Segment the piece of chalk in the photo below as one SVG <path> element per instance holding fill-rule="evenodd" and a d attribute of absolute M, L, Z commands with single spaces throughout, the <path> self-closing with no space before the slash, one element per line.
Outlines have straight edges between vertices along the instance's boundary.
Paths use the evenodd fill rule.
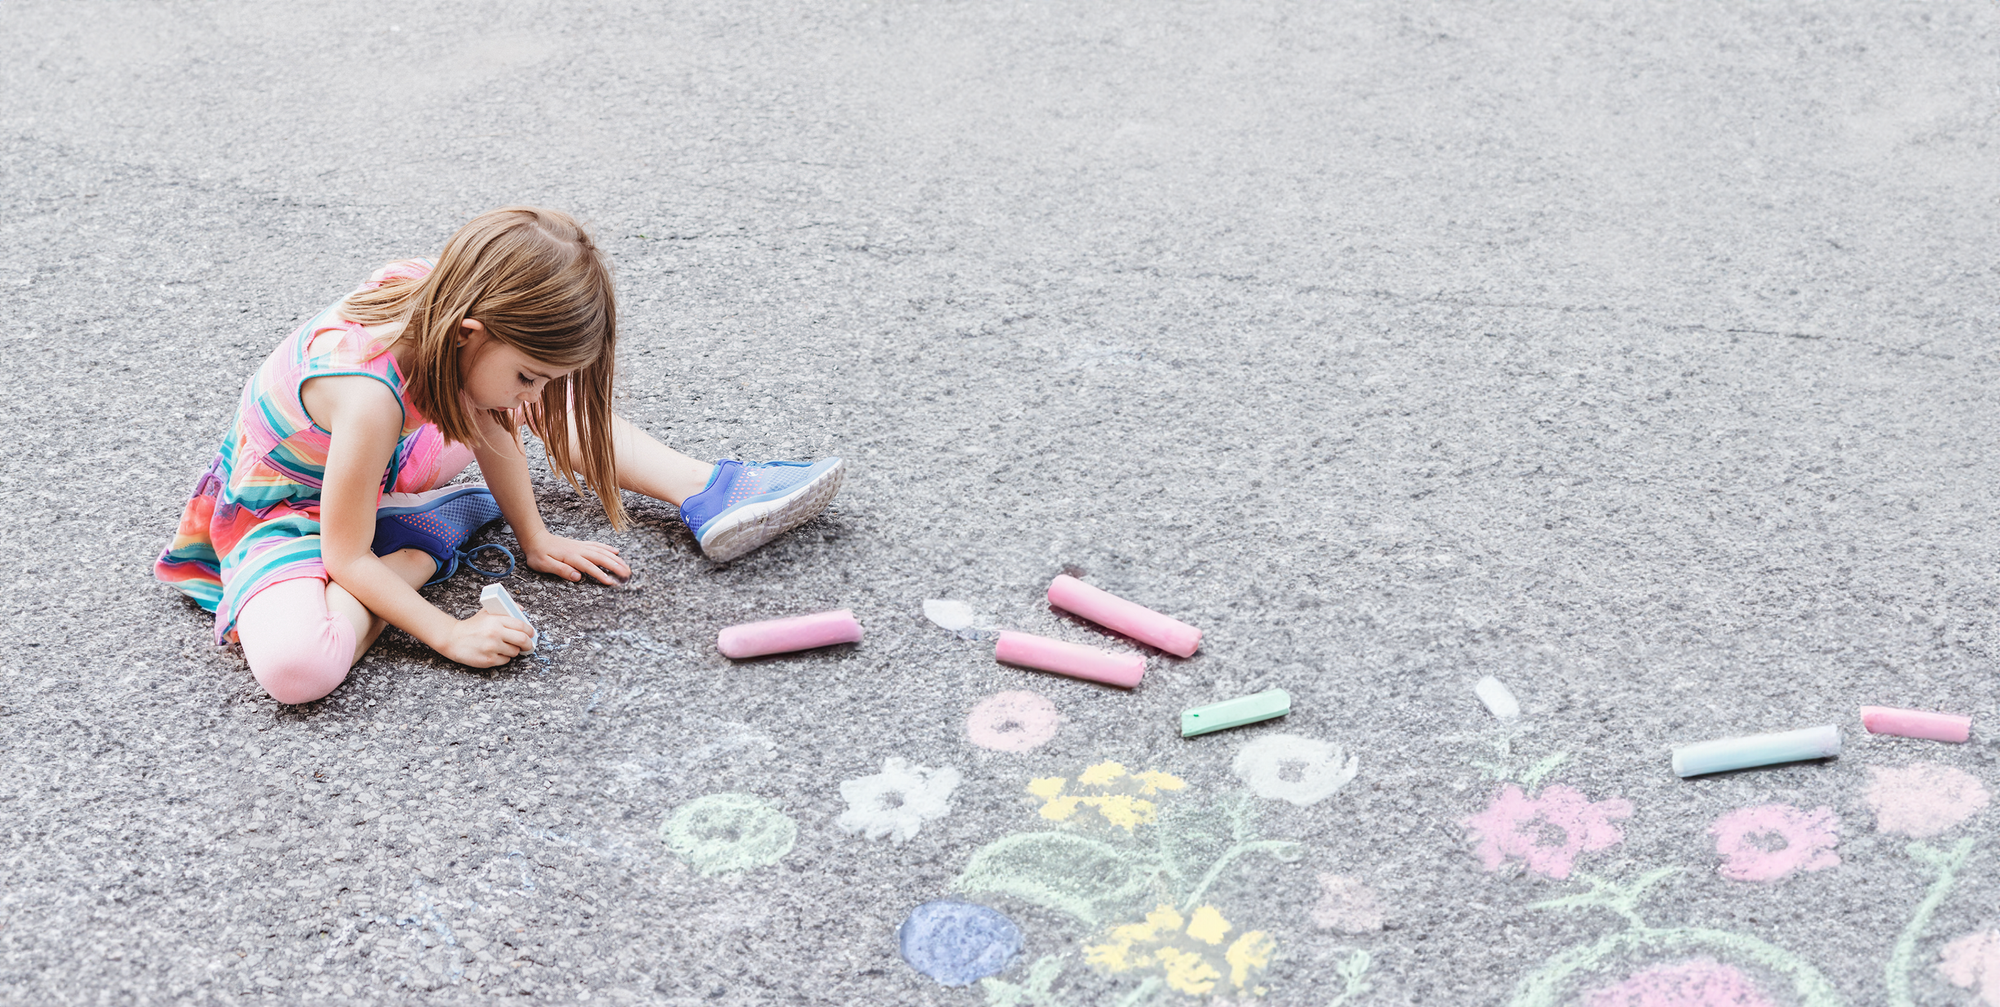
<path fill-rule="evenodd" d="M 1284 689 L 1272 689 L 1266 691 L 1185 711 L 1181 715 L 1180 727 L 1184 738 L 1263 721 L 1286 715 L 1290 710 L 1290 696 Z"/>
<path fill-rule="evenodd" d="M 1681 778 L 1731 770 L 1830 757 L 1838 754 L 1842 745 L 1838 726 L 1826 725 L 1793 731 L 1717 740 L 1674 748 L 1672 756 L 1673 771 Z"/>
<path fill-rule="evenodd" d="M 1013 631 L 1000 633 L 996 646 L 996 660 L 1007 663 L 1127 688 L 1137 687 L 1145 671 L 1145 658 L 1138 654 L 1118 654 L 1086 646 Z"/>
<path fill-rule="evenodd" d="M 1971 717 L 1893 708 L 1862 706 L 1861 711 L 1862 724 L 1869 733 L 1960 743 L 1967 742 Z"/>
<path fill-rule="evenodd" d="M 1520 709 L 1517 700 L 1506 685 L 1493 676 L 1484 676 L 1474 686 L 1475 694 L 1494 717 L 1503 720 L 1519 717 Z"/>
<path fill-rule="evenodd" d="M 859 642 L 863 636 L 862 628 L 850 610 L 838 610 L 810 615 L 729 626 L 719 633 L 717 645 L 721 653 L 732 659 L 737 659 L 803 650 L 843 643 Z"/>
<path fill-rule="evenodd" d="M 1050 604 L 1169 653 L 1182 657 L 1193 656 L 1200 644 L 1202 632 L 1193 626 L 1120 598 L 1065 574 L 1057 576 L 1048 588 L 1047 597 Z"/>
<path fill-rule="evenodd" d="M 482 590 L 480 597 L 481 607 L 486 610 L 495 614 L 507 616 L 528 624 L 531 637 L 530 644 L 527 650 L 533 651 L 539 643 L 539 632 L 527 618 L 504 586 L 498 583 L 489 583 Z"/>

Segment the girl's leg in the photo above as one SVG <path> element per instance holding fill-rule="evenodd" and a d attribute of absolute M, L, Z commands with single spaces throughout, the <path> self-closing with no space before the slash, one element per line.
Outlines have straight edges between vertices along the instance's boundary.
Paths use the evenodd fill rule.
<path fill-rule="evenodd" d="M 241 605 L 235 629 L 256 681 L 279 703 L 296 704 L 318 700 L 335 690 L 387 624 L 337 584 L 315 578 L 298 578 L 266 586 Z M 404 549 L 383 558 L 383 562 L 412 586 L 421 586 L 435 571 L 434 561 L 420 550 Z"/>
<path fill-rule="evenodd" d="M 714 464 L 697 460 L 668 447 L 621 416 L 614 416 L 614 449 L 620 488 L 665 500 L 677 506 L 707 486 L 715 470 Z"/>

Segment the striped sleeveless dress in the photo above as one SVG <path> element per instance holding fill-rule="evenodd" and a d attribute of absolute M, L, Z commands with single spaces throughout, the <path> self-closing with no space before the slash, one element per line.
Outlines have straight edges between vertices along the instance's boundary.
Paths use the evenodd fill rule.
<path fill-rule="evenodd" d="M 313 377 L 360 374 L 380 380 L 397 395 L 404 417 L 398 448 L 379 491 L 420 492 L 454 477 L 471 455 L 467 447 L 451 444 L 406 402 L 403 375 L 393 356 L 357 323 L 341 318 L 331 305 L 283 340 L 245 385 L 234 424 L 213 462 L 197 481 L 174 536 L 157 561 L 154 574 L 216 614 L 216 643 L 233 639 L 236 615 L 246 601 L 267 585 L 298 578 L 329 578 L 321 558 L 319 508 L 330 434 L 311 420 L 300 397 L 303 383 Z M 388 279 L 426 276 L 434 263 L 420 259 L 392 263 L 372 275 L 362 289 L 372 289 Z"/>

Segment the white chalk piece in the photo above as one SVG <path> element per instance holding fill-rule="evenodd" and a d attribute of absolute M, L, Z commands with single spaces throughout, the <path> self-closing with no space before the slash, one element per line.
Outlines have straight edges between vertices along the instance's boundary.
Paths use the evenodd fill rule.
<path fill-rule="evenodd" d="M 923 610 L 926 618 L 940 627 L 955 633 L 974 628 L 974 623 L 979 620 L 972 608 L 963 601 L 930 599 L 923 602 Z"/>
<path fill-rule="evenodd" d="M 1685 777 L 1732 770 L 1838 756 L 1841 746 L 1841 736 L 1836 724 L 1799 730 L 1711 741 L 1674 748 L 1672 755 L 1672 767 L 1677 776 Z"/>
<path fill-rule="evenodd" d="M 480 598 L 482 608 L 495 614 L 507 616 L 518 620 L 528 625 L 531 636 L 531 640 L 527 651 L 533 651 L 539 643 L 539 632 L 527 618 L 504 586 L 498 583 L 489 583 L 482 590 Z"/>
<path fill-rule="evenodd" d="M 1493 676 L 1484 676 L 1475 684 L 1474 691 L 1476 695 L 1494 717 L 1504 720 L 1518 717 L 1521 711 L 1515 696 L 1505 684 Z"/>

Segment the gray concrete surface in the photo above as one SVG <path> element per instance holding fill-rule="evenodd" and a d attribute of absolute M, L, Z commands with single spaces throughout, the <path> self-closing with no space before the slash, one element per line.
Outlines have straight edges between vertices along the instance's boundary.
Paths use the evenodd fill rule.
<path fill-rule="evenodd" d="M 1073 4 L 1026 2 L 356 4 L 12 3 L 0 7 L 0 337 L 10 387 L 0 505 L 9 640 L 0 668 L 0 1003 L 184 1003 L 1103 1004 L 1253 1001 L 1275 1005 L 1592 1002 L 1707 970 L 1655 1003 L 1967 1003 L 2000 997 L 2000 960 L 1981 973 L 1975 935 L 2000 927 L 1992 809 L 1909 846 L 1870 794 L 1880 772 L 1929 762 L 1999 787 L 1994 433 L 2000 7 L 1990 2 Z M 638 570 L 626 590 L 509 580 L 550 641 L 546 659 L 487 673 L 453 666 L 393 632 L 328 700 L 295 709 L 270 703 L 200 612 L 149 577 L 190 483 L 217 446 L 244 377 L 289 328 L 388 258 L 432 252 L 471 214 L 518 201 L 565 207 L 590 222 L 615 262 L 622 306 L 622 408 L 679 447 L 715 457 L 849 456 L 854 475 L 829 516 L 727 568 L 705 563 L 664 504 L 619 535 L 545 472 L 537 477 L 553 525 L 615 542 Z M 1178 890 L 1163 876 L 1091 922 L 1020 894 L 955 888 L 986 844 L 1042 829 L 1135 853 L 1167 840 L 1220 850 L 1191 810 L 1241 799 L 1298 859 L 1252 853 L 1220 871 L 1204 902 L 1277 948 L 1248 991 L 1174 992 L 1160 966 L 1114 970 L 1085 951 Z M 1013 669 L 922 620 L 924 598 L 965 599 L 1009 626 L 1124 648 L 1038 600 L 1063 568 L 1206 629 L 1197 658 L 1161 658 L 1132 694 Z M 1630 802 L 1617 842 L 1581 852 L 1562 880 L 1510 860 L 1488 872 L 1468 820 L 1536 761 L 1568 754 L 1530 793 Z M 992 905 L 1020 926 L 1025 948 L 993 985 L 948 989 L 900 960 L 894 930 L 917 904 L 950 896 Z M 718 793 L 756 794 L 796 824 L 796 845 L 776 864 L 706 876 L 660 839 L 673 811 Z M 1831 808 L 1841 862 L 1759 884 L 1728 879 L 1709 824 L 1735 808 Z M 843 831 L 842 787 L 895 759 L 961 774 L 947 813 L 901 844 Z M 1149 825 L 1048 821 L 1026 785 L 1108 760 L 1184 779 Z M 1848 732 L 1839 760 L 1682 782 L 1666 769 L 1673 744 L 1832 722 Z M 1334 743 L 1359 760 L 1354 782 L 1306 806 L 1252 795 L 1231 768 L 1246 743 L 1285 734 Z M 731 665 L 711 645 L 724 624 L 835 607 L 855 609 L 869 633 L 856 647 Z M 1064 716 L 1054 740 L 1023 755 L 972 746 L 966 713 L 999 690 L 1034 690 Z M 1297 711 L 1281 722 L 1183 742 L 1180 709 L 1274 685 L 1292 690 Z M 1967 746 L 1866 737 L 1862 703 L 1973 714 Z M 1677 868 L 1613 909 L 1536 905 Z M 1481 674 L 1508 681 L 1527 713 L 1502 726 L 1471 695 Z M 470 612 L 479 581 L 462 575 L 434 598 Z M 1087 889 L 1083 868 L 1048 860 L 1028 871 Z"/>

